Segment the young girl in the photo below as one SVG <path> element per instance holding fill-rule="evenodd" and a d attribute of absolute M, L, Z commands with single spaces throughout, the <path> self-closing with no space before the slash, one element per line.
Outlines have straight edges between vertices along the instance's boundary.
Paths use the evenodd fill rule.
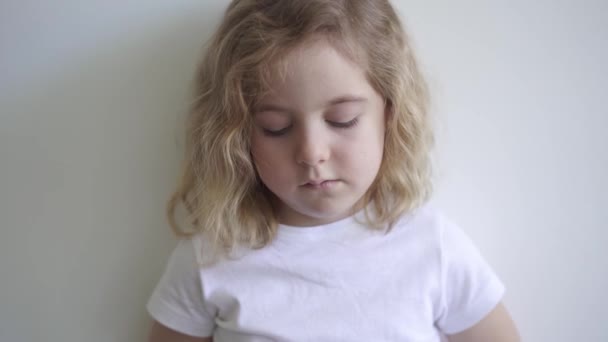
<path fill-rule="evenodd" d="M 188 123 L 186 158 L 182 180 L 169 204 L 170 224 L 182 238 L 170 258 L 164 274 L 146 306 L 155 321 L 150 334 L 150 341 L 439 341 L 443 334 L 451 341 L 484 342 L 519 341 L 516 330 L 501 301 L 505 287 L 462 231 L 430 206 L 430 149 L 433 141 L 427 110 L 427 90 L 397 15 L 387 0 L 236 0 L 231 3 L 203 61 L 196 82 L 196 98 Z M 184 207 L 193 230 L 179 228 L 175 219 L 177 207 Z"/>

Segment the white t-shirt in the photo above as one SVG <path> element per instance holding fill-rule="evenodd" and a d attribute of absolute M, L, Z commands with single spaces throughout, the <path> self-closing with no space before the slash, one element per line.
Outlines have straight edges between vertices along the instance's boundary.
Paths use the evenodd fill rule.
<path fill-rule="evenodd" d="M 502 299 L 505 289 L 500 280 L 460 228 L 427 205 L 402 218 L 388 234 L 371 230 L 357 223 L 353 217 L 318 227 L 294 227 L 281 225 L 276 239 L 263 249 L 247 251 L 238 259 L 222 261 L 212 266 L 201 267 L 198 261 L 205 257 L 202 236 L 180 241 L 170 258 L 165 271 L 147 304 L 148 313 L 160 323 L 184 334 L 203 337 L 213 335 L 215 342 L 266 341 L 374 341 L 439 342 L 442 334 L 453 334 L 471 327 L 491 311 Z"/>

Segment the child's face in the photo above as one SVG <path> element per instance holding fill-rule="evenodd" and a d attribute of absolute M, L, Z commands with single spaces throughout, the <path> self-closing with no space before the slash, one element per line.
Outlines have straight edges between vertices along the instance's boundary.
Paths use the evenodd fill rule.
<path fill-rule="evenodd" d="M 382 160 L 385 129 L 385 106 L 382 98 L 369 84 L 362 69 L 338 53 L 329 43 L 322 40 L 294 51 L 286 56 L 287 72 L 284 78 L 277 77 L 271 81 L 272 92 L 262 99 L 254 114 L 255 127 L 252 136 L 252 155 L 261 180 L 280 200 L 277 207 L 279 222 L 289 225 L 306 226 L 325 224 L 347 217 L 352 211 L 360 208 L 360 200 L 375 179 Z"/>

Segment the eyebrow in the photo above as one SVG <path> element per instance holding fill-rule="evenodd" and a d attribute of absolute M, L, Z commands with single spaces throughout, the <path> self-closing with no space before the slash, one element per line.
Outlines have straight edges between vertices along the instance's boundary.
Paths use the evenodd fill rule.
<path fill-rule="evenodd" d="M 368 101 L 366 97 L 351 95 L 342 95 L 344 96 L 339 96 L 331 100 L 326 103 L 325 108 L 336 105 L 345 103 L 349 103 L 356 102 L 363 103 Z M 293 111 L 288 108 L 273 104 L 262 104 L 257 106 L 255 111 L 258 112 L 272 111 L 275 112 L 286 112 L 288 113 Z"/>

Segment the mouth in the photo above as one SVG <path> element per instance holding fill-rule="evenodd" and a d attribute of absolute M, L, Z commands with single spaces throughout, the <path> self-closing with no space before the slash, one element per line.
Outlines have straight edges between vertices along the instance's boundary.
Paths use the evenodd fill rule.
<path fill-rule="evenodd" d="M 339 181 L 340 180 L 334 179 L 330 180 L 312 180 L 302 185 L 302 187 L 310 189 L 327 189 L 331 188 L 336 185 Z"/>

